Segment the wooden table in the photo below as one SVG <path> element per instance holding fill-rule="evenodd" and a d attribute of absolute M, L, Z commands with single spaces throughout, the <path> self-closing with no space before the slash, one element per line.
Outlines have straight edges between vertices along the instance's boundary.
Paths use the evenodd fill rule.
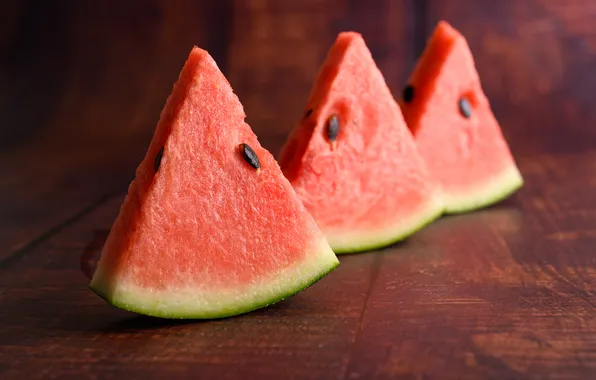
<path fill-rule="evenodd" d="M 593 104 L 596 87 L 596 34 L 593 27 L 596 7 L 592 1 L 449 1 L 269 1 L 69 2 L 34 6 L 15 1 L 3 5 L 0 39 L 1 64 L 0 107 L 4 119 L 0 132 L 0 379 L 54 378 L 363 379 L 596 378 L 596 109 Z M 209 49 L 243 101 L 249 121 L 265 146 L 276 152 L 301 112 L 316 71 L 338 31 L 351 28 L 363 33 L 393 92 L 398 95 L 432 26 L 444 17 L 469 37 L 485 87 L 524 176 L 527 186 L 500 205 L 467 215 L 443 218 L 405 242 L 380 251 L 341 257 L 341 267 L 313 287 L 277 305 L 236 318 L 191 323 L 171 322 L 137 316 L 108 306 L 87 289 L 88 279 L 81 273 L 79 258 L 100 249 L 136 166 L 145 151 L 162 106 L 192 44 Z"/>

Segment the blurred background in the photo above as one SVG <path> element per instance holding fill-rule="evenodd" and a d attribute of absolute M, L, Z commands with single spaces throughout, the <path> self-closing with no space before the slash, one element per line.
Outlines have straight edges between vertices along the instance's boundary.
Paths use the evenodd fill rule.
<path fill-rule="evenodd" d="M 147 147 L 167 96 L 193 44 L 210 51 L 243 103 L 250 123 L 265 147 L 276 153 L 302 112 L 314 78 L 338 32 L 351 29 L 362 33 L 393 93 L 398 96 L 438 19 L 447 20 L 468 38 L 486 92 L 523 172 L 538 155 L 570 155 L 596 147 L 596 109 L 592 104 L 596 89 L 596 2 L 592 0 L 299 0 L 198 0 L 62 1 L 2 0 L 0 15 L 0 206 L 0 242 L 12 252 L 23 249 L 32 237 L 61 228 L 64 222 L 116 192 L 124 192 Z"/>

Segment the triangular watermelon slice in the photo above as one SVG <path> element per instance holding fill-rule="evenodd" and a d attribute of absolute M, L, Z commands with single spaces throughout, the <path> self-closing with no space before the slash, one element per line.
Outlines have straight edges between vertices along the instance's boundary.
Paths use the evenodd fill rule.
<path fill-rule="evenodd" d="M 262 148 L 245 119 L 243 108 L 227 81 L 207 52 L 194 47 L 166 104 L 146 156 L 138 168 L 123 205 L 109 235 L 90 288 L 113 305 L 142 314 L 167 318 L 214 318 L 235 315 L 273 303 L 297 292 L 318 280 L 338 265 L 338 261 L 315 222 L 299 200 L 270 153 Z"/>
<path fill-rule="evenodd" d="M 439 216 L 443 212 L 437 188 L 431 179 L 417 150 L 400 110 L 361 35 L 354 32 L 343 32 L 338 37 L 320 71 L 313 88 L 303 117 L 280 152 L 280 166 L 306 207 L 312 214 L 336 253 L 356 252 L 385 246 L 409 236 Z"/>
<path fill-rule="evenodd" d="M 418 147 L 432 174 L 441 183 L 446 211 L 450 213 L 470 211 L 496 202 L 508 196 L 522 186 L 523 180 L 491 109 L 489 102 L 482 89 L 472 54 L 464 37 L 447 23 L 442 21 L 437 26 L 405 89 L 399 102 L 408 125 L 415 137 Z"/>

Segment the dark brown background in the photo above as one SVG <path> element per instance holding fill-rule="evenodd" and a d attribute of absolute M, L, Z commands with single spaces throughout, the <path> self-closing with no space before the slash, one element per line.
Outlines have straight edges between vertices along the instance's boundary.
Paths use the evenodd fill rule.
<path fill-rule="evenodd" d="M 596 106 L 596 3 L 591 0 L 408 0 L 356 0 L 70 1 L 49 2 L 8 0 L 0 4 L 0 324 L 0 378 L 87 378 L 148 377 L 239 378 L 385 379 L 476 378 L 591 378 L 596 376 Z M 172 324 L 136 317 L 109 307 L 87 290 L 87 279 L 80 273 L 78 260 L 83 251 L 97 252 L 118 209 L 125 190 L 149 142 L 163 104 L 192 45 L 209 49 L 242 101 L 250 123 L 265 147 L 276 152 L 301 113 L 317 70 L 339 30 L 356 30 L 363 34 L 393 93 L 398 94 L 438 19 L 448 20 L 469 39 L 483 83 L 527 183 L 523 190 L 500 205 L 468 215 L 443 218 L 404 243 L 380 252 L 342 257 L 339 269 L 312 288 L 278 305 L 237 318 L 211 322 Z"/>

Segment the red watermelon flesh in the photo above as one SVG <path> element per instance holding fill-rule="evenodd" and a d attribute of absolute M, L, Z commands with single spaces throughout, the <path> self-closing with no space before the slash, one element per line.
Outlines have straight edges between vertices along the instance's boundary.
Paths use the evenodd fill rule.
<path fill-rule="evenodd" d="M 442 211 L 436 186 L 430 178 L 400 111 L 360 34 L 353 32 L 344 32 L 339 35 L 320 71 L 308 101 L 305 114 L 294 130 L 280 153 L 280 166 L 306 207 L 312 214 L 336 253 L 355 252 L 385 246 L 406 237 L 436 218 Z M 336 139 L 330 138 L 328 130 L 333 117 L 337 118 L 338 133 Z"/>
<path fill-rule="evenodd" d="M 105 245 L 91 284 L 93 290 L 113 305 L 143 314 L 168 318 L 217 318 L 243 313 L 274 302 L 297 292 L 313 283 L 338 265 L 338 261 L 315 222 L 299 200 L 270 153 L 263 149 L 245 119 L 243 108 L 227 81 L 207 52 L 194 47 L 164 108 L 146 156 L 141 163 Z M 245 158 L 241 144 L 249 144 L 260 161 L 260 169 L 255 169 Z"/>
<path fill-rule="evenodd" d="M 468 211 L 492 204 L 506 197 L 522 186 L 523 181 L 509 148 L 482 88 L 471 51 L 464 37 L 445 21 L 439 23 L 432 36 L 409 81 L 409 87 L 405 90 L 400 102 L 405 119 L 415 138 L 418 147 L 432 174 L 441 184 L 446 211 L 451 213 Z M 460 102 L 467 102 L 469 106 L 468 118 L 460 108 Z"/>

